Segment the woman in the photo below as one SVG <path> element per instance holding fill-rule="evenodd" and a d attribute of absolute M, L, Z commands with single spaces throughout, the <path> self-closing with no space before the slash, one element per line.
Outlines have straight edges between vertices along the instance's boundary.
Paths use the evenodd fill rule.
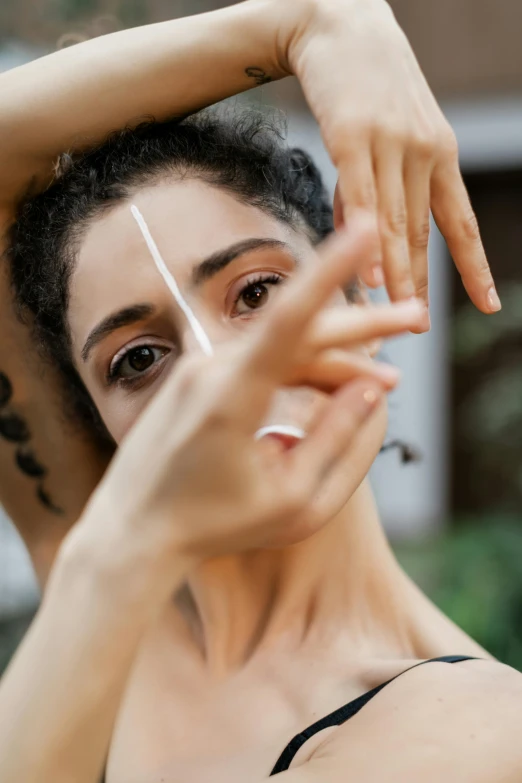
<path fill-rule="evenodd" d="M 51 181 L 56 157 L 65 150 L 79 149 L 102 140 L 109 132 L 152 115 L 156 119 L 185 114 L 261 83 L 296 73 L 319 125 L 331 156 L 339 170 L 338 220 L 362 206 L 378 219 L 383 247 L 366 272 L 365 283 L 378 285 L 384 278 L 393 301 L 417 294 L 427 298 L 427 249 L 430 203 L 474 303 L 485 312 L 494 312 L 499 305 L 472 211 L 460 176 L 455 139 L 430 91 L 403 34 L 385 0 L 252 0 L 212 13 L 118 33 L 87 42 L 1 75 L 0 160 L 0 222 L 8 226 L 18 201 L 30 190 L 39 190 Z M 40 580 L 45 579 L 48 564 L 70 526 L 75 522 L 107 464 L 107 458 L 89 439 L 64 426 L 56 375 L 36 358 L 28 334 L 13 315 L 5 279 L 1 276 L 0 347 L 0 498 L 30 548 Z M 420 329 L 428 327 L 427 315 Z"/>
<path fill-rule="evenodd" d="M 95 781 L 108 749 L 107 781 L 261 781 L 277 773 L 292 781 L 344 780 L 348 771 L 360 780 L 439 780 L 452 769 L 468 781 L 519 780 L 522 757 L 508 727 L 520 713 L 521 675 L 486 659 L 488 655 L 436 611 L 402 573 L 387 546 L 365 476 L 382 443 L 386 422 L 382 394 L 398 380 L 392 368 L 370 363 L 360 352 L 360 344 L 419 325 L 424 312 L 415 302 L 378 308 L 347 308 L 340 289 L 372 260 L 377 242 L 367 218 L 355 216 L 348 231 L 323 249 L 319 262 L 314 246 L 332 230 L 332 218 L 317 172 L 304 153 L 284 150 L 256 117 L 227 122 L 205 115 L 188 120 L 146 125 L 111 136 L 107 143 L 68 163 L 50 188 L 26 204 L 11 232 L 10 264 L 18 304 L 32 315 L 37 335 L 63 374 L 69 399 L 75 394 L 75 410 L 107 441 L 122 445 L 107 474 L 55 561 L 41 610 L 0 690 L 2 779 Z M 213 348 L 206 357 L 189 322 L 155 267 L 134 216 L 142 213 L 170 272 Z M 306 437 L 254 439 L 266 424 L 299 428 Z M 409 670 L 420 662 L 457 652 L 461 656 Z M 348 345 L 360 353 L 338 352 Z"/>
<path fill-rule="evenodd" d="M 35 311 L 42 333 L 58 338 L 56 358 L 79 394 L 79 409 L 125 445 L 73 531 L 63 541 L 70 517 L 52 528 L 20 522 L 43 582 L 52 570 L 41 610 L 0 691 L 2 780 L 96 780 L 110 742 L 108 780 L 265 780 L 286 742 L 307 725 L 421 659 L 456 652 L 478 657 L 485 654 L 436 612 L 400 572 L 384 541 L 364 476 L 383 438 L 382 390 L 395 384 L 394 373 L 334 350 L 403 329 L 422 329 L 424 315 L 410 305 L 382 311 L 341 311 L 338 288 L 357 273 L 376 283 L 379 257 L 371 228 L 350 221 L 351 234 L 325 252 L 319 269 L 312 246 L 323 234 L 306 197 L 295 204 L 289 185 L 253 207 L 239 202 L 236 177 L 217 184 L 193 175 L 180 182 L 144 176 L 132 194 L 211 339 L 216 355 L 203 361 L 151 261 L 116 182 L 97 195 L 89 167 L 109 161 L 104 147 L 78 165 L 91 185 L 66 173 L 35 208 L 62 193 L 70 210 L 95 197 L 67 279 L 53 278 L 69 307 L 39 311 L 54 292 L 49 276 L 24 289 L 26 249 L 17 249 L 19 292 L 28 306 L 33 293 L 45 294 Z M 388 687 L 350 722 L 317 734 L 279 767 L 288 781 L 345 779 L 347 770 L 360 779 L 439 780 L 456 772 L 465 780 L 518 780 L 521 762 L 511 730 L 519 714 L 519 675 L 489 661 L 423 665 Z M 355 159 L 351 149 L 337 155 L 346 217 L 377 186 L 376 210 L 383 215 L 391 192 L 400 200 L 419 184 L 433 184 L 434 205 L 457 251 L 472 250 L 462 266 L 476 302 L 486 311 L 491 284 L 476 235 L 464 231 L 466 209 L 455 160 L 441 153 L 427 166 L 425 149 L 405 186 L 392 174 L 410 146 L 391 145 L 379 155 L 365 138 Z M 342 4 L 303 5 L 293 27 L 294 61 L 318 114 L 324 109 L 323 129 L 340 128 L 325 75 L 336 41 L 344 57 L 348 14 Z M 217 52 L 231 67 L 266 46 L 266 11 L 288 32 L 289 6 L 249 3 L 212 18 L 222 26 Z M 290 275 L 298 258 L 303 268 L 259 323 L 234 331 L 245 313 L 231 311 L 224 291 L 239 281 L 237 264 L 255 264 L 265 278 L 246 281 L 238 293 L 239 309 L 263 302 L 277 281 Z M 308 430 L 304 443 L 253 440 L 277 388 L 287 384 L 340 390 L 330 398 L 308 390 L 278 391 L 276 416 Z M 397 249 L 405 243 L 384 230 L 383 265 L 395 299 L 412 293 L 405 285 L 412 277 Z M 49 125 L 39 123 L 42 156 L 17 157 L 44 178 L 50 154 L 71 142 L 71 124 L 50 145 Z M 157 85 L 173 27 L 153 30 L 143 72 Z M 146 109 L 162 117 L 169 106 L 163 95 L 135 91 L 128 99 L 126 119 Z M 156 341 L 128 356 L 102 354 L 140 325 Z M 23 96 L 24 73 L 12 76 L 11 130 L 28 128 L 24 110 L 13 111 Z M 385 7 L 365 5 L 373 31 L 385 29 L 400 46 Z M 196 51 L 203 28 L 193 19 L 176 28 Z M 149 381 L 124 398 L 124 378 L 145 366 Z M 248 243 L 249 252 L 222 265 L 231 239 Z M 412 200 L 407 219 L 426 223 L 426 198 Z M 142 33 L 113 38 L 114 64 L 122 54 Z M 66 54 L 73 74 L 83 71 L 82 55 L 100 43 Z M 90 116 L 83 139 L 102 136 L 108 125 Z M 134 308 L 133 322 L 105 319 L 126 304 Z M 16 149 L 38 148 L 32 132 L 17 133 Z M 155 128 L 120 137 L 119 153 L 129 139 L 142 143 Z M 104 62 L 115 85 L 132 82 L 134 74 L 119 74 Z M 102 107 L 115 128 L 122 104 Z M 201 280 L 193 280 L 197 259 L 210 261 Z M 20 193 L 22 165 L 12 177 L 12 199 Z M 365 159 L 379 165 L 369 187 Z M 51 257 L 70 268 L 58 242 Z M 180 608 L 170 598 L 188 582 Z M 413 276 L 422 283 L 422 249 Z M 53 271 L 33 254 L 34 270 Z M 193 355 L 179 360 L 169 376 L 177 350 Z M 92 89 L 94 66 L 82 83 Z M 20 240 L 32 239 L 20 220 Z M 401 741 L 408 742 L 408 753 L 396 753 Z M 234 281 L 222 277 L 236 264 Z M 398 271 L 404 288 L 392 289 Z M 340 307 L 319 313 L 328 301 Z M 111 210 L 102 208 L 110 192 Z M 52 58 L 45 77 L 55 72 Z"/>

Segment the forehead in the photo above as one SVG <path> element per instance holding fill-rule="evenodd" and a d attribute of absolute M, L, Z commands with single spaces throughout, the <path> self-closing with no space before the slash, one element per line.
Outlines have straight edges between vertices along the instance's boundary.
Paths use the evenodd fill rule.
<path fill-rule="evenodd" d="M 194 265 L 214 252 L 238 241 L 254 237 L 274 238 L 300 245 L 309 244 L 304 236 L 300 237 L 288 226 L 257 208 L 242 202 L 228 193 L 197 180 L 185 180 L 164 183 L 140 190 L 129 202 L 124 202 L 91 224 L 82 238 L 71 283 L 69 318 L 74 333 L 74 323 L 96 322 L 114 310 L 128 306 L 136 301 L 154 300 L 164 285 L 156 269 L 140 231 L 130 211 L 130 203 L 135 203 L 142 213 L 166 263 L 180 285 L 186 283 Z"/>

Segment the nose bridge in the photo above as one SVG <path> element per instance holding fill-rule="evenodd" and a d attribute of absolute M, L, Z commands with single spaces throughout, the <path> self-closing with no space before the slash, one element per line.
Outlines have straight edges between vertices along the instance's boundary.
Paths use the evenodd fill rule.
<path fill-rule="evenodd" d="M 213 353 L 216 342 L 214 334 L 214 330 L 210 328 L 207 322 L 204 323 L 200 320 L 198 312 L 198 321 L 206 336 L 210 350 L 206 350 L 202 345 L 200 340 L 195 333 L 192 325 L 187 319 L 184 313 L 177 308 L 178 312 L 178 318 L 180 334 L 180 344 L 182 353 L 188 355 L 202 356 L 203 355 L 210 355 L 210 351 Z"/>
<path fill-rule="evenodd" d="M 238 337 L 238 331 L 232 328 L 211 309 L 205 308 L 204 303 L 193 296 L 187 291 L 182 289 L 183 295 L 192 312 L 193 318 L 189 320 L 183 310 L 177 303 L 172 302 L 176 312 L 176 319 L 178 326 L 181 350 L 183 354 L 200 356 L 205 355 L 211 355 L 217 350 L 218 346 Z M 200 333 L 204 333 L 209 350 L 205 348 L 200 338 Z M 199 335 L 194 329 L 194 320 L 197 320 L 199 327 Z"/>

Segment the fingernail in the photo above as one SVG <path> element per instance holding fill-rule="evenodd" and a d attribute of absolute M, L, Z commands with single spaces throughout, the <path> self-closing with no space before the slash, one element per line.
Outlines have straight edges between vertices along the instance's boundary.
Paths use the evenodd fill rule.
<path fill-rule="evenodd" d="M 429 331 L 431 327 L 431 320 L 429 311 L 428 306 L 425 306 L 424 311 L 421 318 L 421 328 L 425 330 L 425 331 Z"/>
<path fill-rule="evenodd" d="M 492 312 L 498 312 L 502 307 L 498 294 L 494 286 L 489 289 L 487 296 L 487 300 L 489 308 Z"/>
<path fill-rule="evenodd" d="M 431 324 L 429 309 L 425 302 L 414 296 L 408 299 L 408 302 L 415 306 L 419 314 L 419 326 L 410 330 L 414 334 L 422 333 L 430 330 Z"/>
<path fill-rule="evenodd" d="M 389 386 L 393 386 L 397 384 L 401 376 L 400 372 L 397 368 L 387 364 L 375 364 L 375 370 L 377 375 L 385 384 Z"/>
<path fill-rule="evenodd" d="M 404 300 L 400 300 L 391 304 L 397 308 L 404 309 L 408 313 L 417 313 L 420 315 L 423 310 L 426 304 L 421 300 L 415 297 L 411 297 Z"/>
<path fill-rule="evenodd" d="M 371 269 L 373 283 L 375 287 L 379 287 L 383 286 L 385 281 L 382 266 L 379 264 L 374 264 Z"/>
<path fill-rule="evenodd" d="M 368 343 L 367 346 L 367 350 L 370 356 L 376 356 L 379 352 L 382 346 L 382 341 L 377 339 L 378 340 L 373 340 Z"/>

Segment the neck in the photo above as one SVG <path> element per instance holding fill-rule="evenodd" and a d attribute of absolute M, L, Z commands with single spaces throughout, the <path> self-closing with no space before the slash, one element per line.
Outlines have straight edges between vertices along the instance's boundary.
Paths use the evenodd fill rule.
<path fill-rule="evenodd" d="M 195 605 L 201 645 L 210 669 L 222 673 L 240 666 L 264 648 L 284 645 L 289 650 L 317 644 L 323 647 L 328 640 L 333 644 L 341 636 L 348 641 L 355 657 L 405 657 L 414 655 L 408 615 L 404 610 L 411 586 L 399 567 L 389 547 L 382 529 L 369 484 L 365 481 L 338 515 L 321 531 L 306 541 L 283 550 L 261 551 L 207 562 L 191 576 L 189 586 Z"/>

